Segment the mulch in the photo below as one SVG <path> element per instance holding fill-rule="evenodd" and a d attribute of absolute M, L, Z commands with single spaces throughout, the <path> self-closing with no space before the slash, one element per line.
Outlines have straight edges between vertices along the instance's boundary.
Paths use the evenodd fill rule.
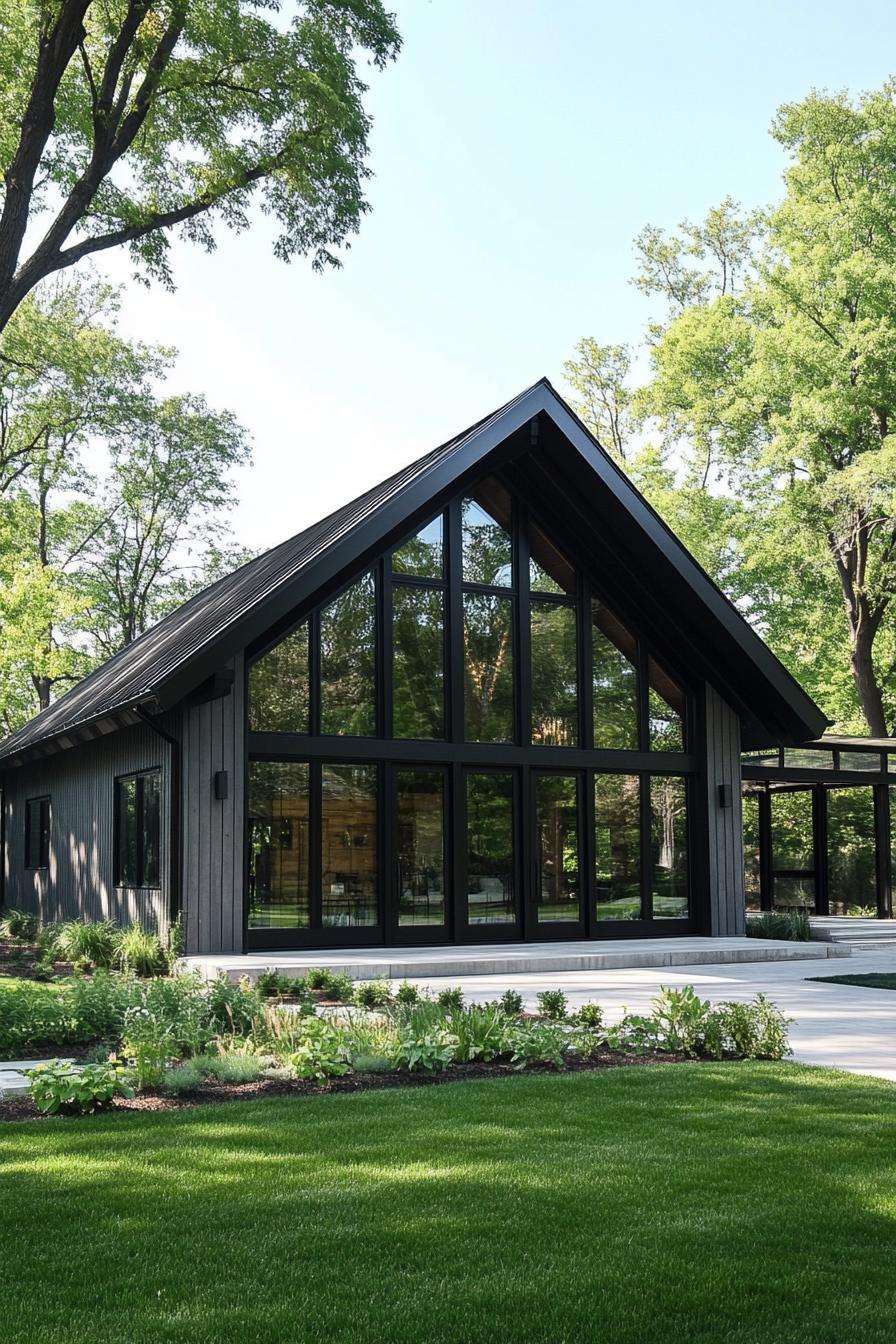
<path fill-rule="evenodd" d="M 435 1086 L 493 1078 L 504 1078 L 556 1072 L 551 1066 L 534 1066 L 518 1071 L 509 1065 L 474 1063 L 454 1066 L 436 1075 L 399 1073 L 351 1074 L 319 1084 L 303 1080 L 264 1079 L 244 1084 L 224 1084 L 207 1081 L 194 1092 L 176 1097 L 154 1091 L 141 1092 L 132 1099 L 117 1098 L 101 1114 L 117 1112 L 174 1111 L 202 1105 L 219 1104 L 288 1096 L 305 1097 L 373 1090 Z M 584 1061 L 571 1061 L 565 1072 L 595 1072 L 610 1068 L 643 1067 L 659 1064 L 696 1062 L 685 1055 L 664 1054 L 633 1056 L 603 1051 Z M 63 1120 L 70 1117 L 42 1115 L 27 1094 L 0 1100 L 0 1121 L 43 1120 Z"/>

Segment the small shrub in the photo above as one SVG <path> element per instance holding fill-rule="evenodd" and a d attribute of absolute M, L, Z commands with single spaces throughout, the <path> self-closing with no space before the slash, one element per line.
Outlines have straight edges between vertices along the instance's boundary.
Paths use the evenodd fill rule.
<path fill-rule="evenodd" d="M 212 981 L 207 991 L 206 1000 L 210 1025 L 216 1032 L 242 1036 L 249 1034 L 263 1010 L 262 997 L 258 990 L 242 984 L 234 984 L 223 974 Z"/>
<path fill-rule="evenodd" d="M 197 1091 L 206 1077 L 198 1059 L 189 1059 L 171 1067 L 164 1072 L 160 1080 L 160 1086 L 164 1091 L 173 1095 L 178 1095 Z"/>
<path fill-rule="evenodd" d="M 370 1054 L 352 1054 L 352 1067 L 355 1073 L 387 1073 L 392 1071 L 394 1067 L 393 1059 L 390 1055 Z"/>
<path fill-rule="evenodd" d="M 462 987 L 449 987 L 439 992 L 436 999 L 437 1004 L 446 1012 L 453 1012 L 462 1010 L 464 1003 L 464 993 Z"/>
<path fill-rule="evenodd" d="M 140 1006 L 155 1024 L 159 1033 L 167 1032 L 178 1056 L 202 1054 L 222 1025 L 214 1018 L 210 996 L 213 990 L 206 987 L 196 975 L 189 974 L 166 979 L 153 979 L 139 986 Z M 234 994 L 238 993 L 235 987 L 230 987 Z M 257 1000 L 259 1012 L 262 1004 Z"/>
<path fill-rule="evenodd" d="M 144 1089 L 159 1086 L 167 1066 L 180 1054 L 169 1025 L 145 1007 L 135 1007 L 127 1011 L 121 1049 L 133 1071 L 138 1087 Z"/>
<path fill-rule="evenodd" d="M 420 1035 L 406 1032 L 399 1036 L 398 1046 L 394 1058 L 397 1066 L 411 1072 L 421 1072 L 432 1074 L 444 1071 L 455 1061 L 459 1038 L 454 1033 L 444 1028 L 432 1028 Z"/>
<path fill-rule="evenodd" d="M 501 1007 L 505 1014 L 512 1017 L 517 1017 L 522 1013 L 523 1007 L 523 997 L 517 990 L 509 989 L 504 992 L 499 1001 Z"/>
<path fill-rule="evenodd" d="M 135 1094 L 128 1082 L 125 1069 L 116 1061 L 89 1064 L 79 1067 L 55 1060 L 27 1071 L 30 1094 L 38 1109 L 47 1114 L 83 1114 L 95 1111 L 110 1104 L 115 1096 L 131 1097 Z"/>
<path fill-rule="evenodd" d="M 307 983 L 307 977 L 289 977 L 284 975 L 280 977 L 280 993 L 296 998 L 302 999 L 308 996 L 310 991 L 310 987 Z"/>
<path fill-rule="evenodd" d="M 257 992 L 264 998 L 272 998 L 281 993 L 281 982 L 283 978 L 275 970 L 267 970 L 258 975 L 255 985 Z"/>
<path fill-rule="evenodd" d="M 136 921 L 118 935 L 115 957 L 116 963 L 124 970 L 146 978 L 161 975 L 167 970 L 165 951 L 158 934 L 144 930 L 140 924 Z"/>
<path fill-rule="evenodd" d="M 405 1006 L 410 1006 L 416 1004 L 420 999 L 420 991 L 418 987 L 406 980 L 403 980 L 396 991 L 395 1000 L 398 1005 Z"/>
<path fill-rule="evenodd" d="M 808 916 L 802 912 L 790 911 L 770 911 L 755 915 L 747 916 L 745 932 L 748 937 L 807 942 L 811 940 L 811 926 Z"/>
<path fill-rule="evenodd" d="M 521 1070 L 534 1064 L 548 1064 L 559 1070 L 564 1070 L 567 1065 L 566 1057 L 569 1045 L 568 1034 L 556 1023 L 528 1023 L 517 1027 L 510 1041 L 512 1063 L 516 1069 Z"/>
<path fill-rule="evenodd" d="M 706 1025 L 711 1009 L 710 1003 L 698 997 L 692 986 L 685 986 L 679 989 L 663 988 L 652 1002 L 652 1012 L 648 1020 L 652 1025 L 655 1049 L 671 1053 L 681 1053 L 691 1056 L 697 1055 L 702 1047 Z"/>
<path fill-rule="evenodd" d="M 48 956 L 42 956 L 35 961 L 31 968 L 31 978 L 38 981 L 49 982 L 56 978 L 55 960 Z"/>
<path fill-rule="evenodd" d="M 197 1061 L 208 1075 L 223 1084 L 237 1084 L 254 1082 L 263 1076 L 268 1066 L 268 1059 L 261 1055 L 236 1051 L 227 1051 L 221 1054 L 199 1057 Z"/>
<path fill-rule="evenodd" d="M 388 981 L 380 979 L 359 982 L 354 988 L 354 1001 L 359 1006 L 367 1008 L 378 1008 L 388 1006 L 391 998 L 391 986 Z"/>
<path fill-rule="evenodd" d="M 703 1044 L 704 1052 L 714 1058 L 762 1059 L 781 1060 L 791 1053 L 788 1038 L 788 1021 L 764 995 L 758 994 L 751 1003 L 723 1002 L 714 1006 L 707 1022 Z"/>
<path fill-rule="evenodd" d="M 61 925 L 58 934 L 58 947 L 63 956 L 82 970 L 88 970 L 94 967 L 106 969 L 112 966 L 116 954 L 119 931 L 112 921 L 100 921 L 72 920 Z"/>
<path fill-rule="evenodd" d="M 307 971 L 304 978 L 304 982 L 309 990 L 318 991 L 324 991 L 329 990 L 331 982 L 331 972 L 326 968 L 314 968 Z"/>
<path fill-rule="evenodd" d="M 31 913 L 14 909 L 9 909 L 0 923 L 0 936 L 13 942 L 33 943 L 37 940 L 40 924 L 38 917 Z"/>
<path fill-rule="evenodd" d="M 340 1025 L 345 1048 L 354 1069 L 361 1069 L 360 1059 L 391 1057 L 397 1048 L 398 1036 L 395 1024 L 392 1020 L 378 1015 L 374 1016 L 365 1013 L 353 1015 L 350 1020 Z M 362 1071 L 371 1071 L 368 1067 Z"/>
<path fill-rule="evenodd" d="M 0 1058 L 22 1058 L 34 1047 L 61 1046 L 90 1038 L 89 1034 L 85 1035 L 72 1018 L 64 996 L 51 986 L 36 986 L 18 982 L 0 993 Z"/>
<path fill-rule="evenodd" d="M 289 1055 L 287 1061 L 296 1077 L 313 1081 L 322 1081 L 329 1077 L 340 1076 L 350 1072 L 342 1034 L 320 1017 L 305 1017 L 300 1019 L 302 1026 L 302 1033 L 294 1049 Z"/>
<path fill-rule="evenodd" d="M 599 1031 L 603 1024 L 603 1010 L 597 1002 L 585 1002 L 579 1009 L 575 1015 L 576 1022 L 582 1027 L 594 1032 Z"/>
<path fill-rule="evenodd" d="M 458 1039 L 456 1058 L 463 1062 L 489 1062 L 505 1052 L 508 1023 L 506 1015 L 497 1005 L 472 1006 L 451 1016 L 451 1029 Z"/>
<path fill-rule="evenodd" d="M 118 1040 L 122 1032 L 127 1010 L 141 1001 L 141 987 L 130 977 L 116 975 L 104 970 L 99 970 L 89 979 L 76 979 L 67 984 L 64 993 L 64 1002 L 73 1025 L 73 1040 Z"/>
<path fill-rule="evenodd" d="M 552 1021 L 562 1021 L 568 1018 L 568 1002 L 567 997 L 561 989 L 540 992 L 536 995 L 540 1013 L 546 1018 Z"/>
<path fill-rule="evenodd" d="M 330 978 L 328 993 L 329 998 L 336 1002 L 349 1003 L 353 1001 L 355 987 L 354 982 L 348 974 L 340 973 L 333 973 Z"/>

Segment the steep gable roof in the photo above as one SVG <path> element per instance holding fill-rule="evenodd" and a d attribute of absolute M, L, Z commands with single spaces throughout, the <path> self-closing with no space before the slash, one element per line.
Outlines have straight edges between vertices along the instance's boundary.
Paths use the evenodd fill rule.
<path fill-rule="evenodd" d="M 802 740 L 820 735 L 828 720 L 708 576 L 544 378 L 488 416 L 317 523 L 251 561 L 187 601 L 0 745 L 0 761 L 14 759 L 83 725 L 139 708 L 154 712 L 171 706 L 201 683 L 232 656 L 354 561 L 360 564 L 435 499 L 485 463 L 511 436 L 545 415 L 587 470 L 587 479 L 603 488 L 603 498 L 620 506 L 639 533 L 639 547 L 654 548 L 657 560 L 685 585 L 711 640 L 733 642 L 744 685 L 732 691 L 732 698 L 757 724 L 751 738 Z M 770 711 L 748 710 L 752 695 Z M 720 690 L 729 690 L 730 673 Z"/>

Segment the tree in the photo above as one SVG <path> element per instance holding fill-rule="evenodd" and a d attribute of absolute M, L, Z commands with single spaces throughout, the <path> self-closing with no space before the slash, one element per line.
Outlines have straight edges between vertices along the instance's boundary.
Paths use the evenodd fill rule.
<path fill-rule="evenodd" d="M 214 244 L 213 221 L 244 229 L 253 197 L 281 226 L 274 250 L 283 260 L 310 254 L 316 267 L 337 263 L 333 250 L 354 233 L 367 206 L 363 196 L 370 121 L 362 103 L 366 87 L 356 69 L 362 52 L 380 69 L 397 54 L 401 39 L 380 0 L 295 0 L 288 23 L 277 0 L 54 0 L 0 0 L 0 161 L 4 184 L 0 222 L 0 332 L 20 304 L 41 280 L 103 250 L 127 245 L 139 273 L 170 285 L 169 236 L 172 230 L 210 249 Z"/>
<path fill-rule="evenodd" d="M 675 460 L 692 485 L 701 474 L 710 494 L 730 511 L 732 553 L 727 574 L 715 561 L 710 568 L 745 605 L 784 660 L 846 725 L 860 713 L 870 732 L 883 735 L 896 720 L 893 601 L 896 590 L 896 449 L 891 432 L 896 406 L 896 314 L 891 303 L 896 272 L 896 128 L 895 83 L 858 100 L 818 93 L 780 109 L 772 133 L 790 156 L 784 199 L 766 213 L 742 215 L 730 198 L 700 226 L 686 224 L 670 237 L 653 228 L 639 236 L 641 289 L 666 301 L 665 317 L 649 329 L 652 377 L 634 400 L 639 423 L 661 429 L 663 461 Z M 698 497 L 693 495 L 685 510 L 693 523 Z"/>

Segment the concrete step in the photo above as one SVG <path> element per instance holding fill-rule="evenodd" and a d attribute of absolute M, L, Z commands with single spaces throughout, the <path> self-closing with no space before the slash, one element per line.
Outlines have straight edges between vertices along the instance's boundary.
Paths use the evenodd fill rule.
<path fill-rule="evenodd" d="M 183 957 L 180 966 L 210 979 L 222 972 L 234 981 L 245 975 L 252 981 L 267 970 L 295 977 L 316 966 L 360 980 L 383 978 L 393 981 L 475 975 L 503 975 L 639 968 L 823 959 L 850 955 L 849 948 L 828 941 L 790 942 L 749 938 L 683 938 L 667 939 L 629 939 L 603 943 L 585 942 L 353 949 L 306 951 L 272 951 Z"/>
<path fill-rule="evenodd" d="M 896 920 L 883 920 L 852 917 L 813 917 L 811 921 L 811 939 L 863 950 L 896 950 Z"/>

